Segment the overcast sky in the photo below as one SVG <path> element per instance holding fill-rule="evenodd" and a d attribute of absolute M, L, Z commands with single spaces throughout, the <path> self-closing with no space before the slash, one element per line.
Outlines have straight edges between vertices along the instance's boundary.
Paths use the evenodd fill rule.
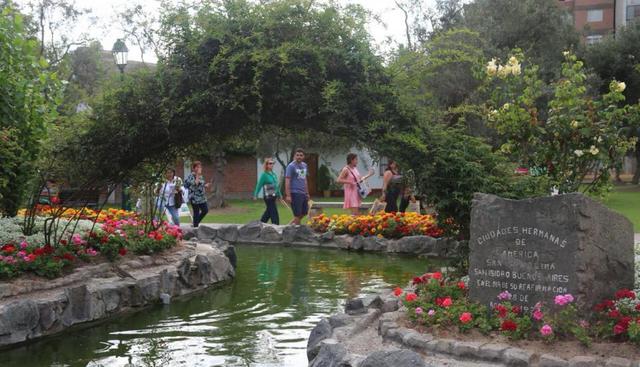
<path fill-rule="evenodd" d="M 134 4 L 141 4 L 149 11 L 158 11 L 158 2 L 154 0 L 75 0 L 76 5 L 80 8 L 88 8 L 92 10 L 91 16 L 98 18 L 98 22 L 90 26 L 88 22 L 79 25 L 75 32 L 88 32 L 90 36 L 99 40 L 105 49 L 110 49 L 116 40 L 123 36 L 117 26 L 113 22 L 116 12 Z M 396 42 L 404 42 L 404 20 L 402 12 L 396 8 L 393 0 L 338 0 L 344 4 L 356 3 L 363 6 L 379 16 L 384 25 L 377 23 L 370 24 L 369 30 L 375 41 L 382 50 L 388 50 L 388 46 L 385 46 L 385 41 L 390 38 Z M 128 43 L 130 60 L 141 60 L 140 51 L 134 46 Z M 152 52 L 148 51 L 144 55 L 145 61 L 155 61 L 155 57 Z M 432 6 L 435 0 L 422 0 L 426 6 Z M 28 0 L 18 0 L 17 3 L 24 3 Z"/>

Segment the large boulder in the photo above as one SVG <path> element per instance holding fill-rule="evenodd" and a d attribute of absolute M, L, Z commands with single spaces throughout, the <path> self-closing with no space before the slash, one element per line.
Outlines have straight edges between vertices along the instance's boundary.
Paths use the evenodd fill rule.
<path fill-rule="evenodd" d="M 309 361 L 314 359 L 318 353 L 320 348 L 320 342 L 331 337 L 332 333 L 332 328 L 327 318 L 323 318 L 312 330 L 308 339 L 307 348 L 307 356 Z"/>
<path fill-rule="evenodd" d="M 260 237 L 263 225 L 262 221 L 253 221 L 239 228 L 238 232 L 239 240 L 244 241 L 255 241 Z"/>
<path fill-rule="evenodd" d="M 496 295 L 507 289 L 512 295 L 511 302 L 523 307 L 524 312 L 529 312 L 538 301 L 552 302 L 556 295 L 572 294 L 576 299 L 579 307 L 586 311 L 605 298 L 610 298 L 615 290 L 623 288 L 631 289 L 634 284 L 634 235 L 632 223 L 623 216 L 608 209 L 601 204 L 579 193 L 522 200 L 511 200 L 485 194 L 476 194 L 472 204 L 470 238 L 470 262 L 469 266 L 470 286 L 470 298 L 488 305 L 496 300 Z"/>
<path fill-rule="evenodd" d="M 201 240 L 205 240 L 206 239 L 211 240 L 216 238 L 218 234 L 218 233 L 217 229 L 210 225 L 205 224 L 201 224 L 197 227 L 196 236 L 197 238 Z"/>
<path fill-rule="evenodd" d="M 416 254 L 433 253 L 436 245 L 437 239 L 433 238 L 429 236 L 407 236 L 399 239 L 393 242 L 388 245 L 388 252 Z"/>
<path fill-rule="evenodd" d="M 222 226 L 218 228 L 217 233 L 218 238 L 219 238 L 226 241 L 233 242 L 237 242 L 239 235 L 238 227 L 235 225 L 228 225 L 226 226 Z"/>
<path fill-rule="evenodd" d="M 347 367 L 349 364 L 344 363 L 348 355 L 346 348 L 341 344 L 333 340 L 326 340 L 321 346 L 317 355 L 314 359 L 309 362 L 309 367 Z"/>
<path fill-rule="evenodd" d="M 283 238 L 282 234 L 274 227 L 269 225 L 264 225 L 262 228 L 260 235 L 260 240 L 266 242 L 280 242 L 284 239 Z"/>
<path fill-rule="evenodd" d="M 291 225 L 283 228 L 283 242 L 291 244 L 292 243 L 304 243 L 308 244 L 317 243 L 317 239 L 316 234 L 311 228 L 305 225 Z"/>
<path fill-rule="evenodd" d="M 19 300 L 0 306 L 0 345 L 4 345 L 22 341 L 29 338 L 33 330 L 39 324 L 40 315 L 38 305 L 32 300 Z"/>

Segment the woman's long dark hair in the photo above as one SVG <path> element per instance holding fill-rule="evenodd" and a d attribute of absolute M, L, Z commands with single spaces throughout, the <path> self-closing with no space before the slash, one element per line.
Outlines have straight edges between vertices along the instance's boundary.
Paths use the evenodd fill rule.
<path fill-rule="evenodd" d="M 395 171 L 392 171 L 391 166 L 393 164 L 395 164 L 396 168 L 395 169 L 396 174 L 398 171 L 398 166 L 396 161 L 389 159 L 387 163 L 387 165 L 385 171 L 391 171 L 393 172 Z"/>

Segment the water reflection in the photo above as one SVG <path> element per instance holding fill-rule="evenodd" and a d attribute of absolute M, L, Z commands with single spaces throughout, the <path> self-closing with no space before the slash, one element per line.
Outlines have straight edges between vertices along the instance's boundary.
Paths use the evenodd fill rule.
<path fill-rule="evenodd" d="M 443 265 L 414 258 L 352 253 L 330 250 L 238 246 L 238 269 L 236 278 L 232 283 L 165 306 L 154 307 L 139 313 L 119 317 L 101 325 L 73 332 L 20 348 L 2 352 L 3 366 L 188 366 L 248 366 L 257 367 L 306 366 L 306 339 L 313 327 L 322 317 L 337 311 L 345 299 L 374 293 L 383 288 L 403 284 L 414 275 Z"/>

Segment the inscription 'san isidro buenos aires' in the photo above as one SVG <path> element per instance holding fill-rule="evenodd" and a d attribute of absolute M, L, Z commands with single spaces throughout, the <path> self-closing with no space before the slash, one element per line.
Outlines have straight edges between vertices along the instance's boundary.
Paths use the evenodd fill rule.
<path fill-rule="evenodd" d="M 554 234 L 539 228 L 533 227 L 529 227 L 509 226 L 507 227 L 503 227 L 496 230 L 489 231 L 477 237 L 476 241 L 478 245 L 481 245 L 492 239 L 496 239 L 502 236 L 515 235 L 526 235 L 543 239 L 548 241 L 563 248 L 567 245 L 567 240 L 555 235 Z"/>
<path fill-rule="evenodd" d="M 565 294 L 570 292 L 570 277 L 564 266 L 559 267 L 555 260 L 560 259 L 559 252 L 567 251 L 568 239 L 547 230 L 532 226 L 502 226 L 494 230 L 487 231 L 473 239 L 477 246 L 476 252 L 483 248 L 484 257 L 470 270 L 473 287 L 477 289 L 485 289 L 492 294 L 497 294 L 504 290 L 509 291 L 512 295 L 512 301 L 522 305 L 525 311 L 530 310 L 533 305 L 544 298 L 549 298 L 557 294 Z"/>

